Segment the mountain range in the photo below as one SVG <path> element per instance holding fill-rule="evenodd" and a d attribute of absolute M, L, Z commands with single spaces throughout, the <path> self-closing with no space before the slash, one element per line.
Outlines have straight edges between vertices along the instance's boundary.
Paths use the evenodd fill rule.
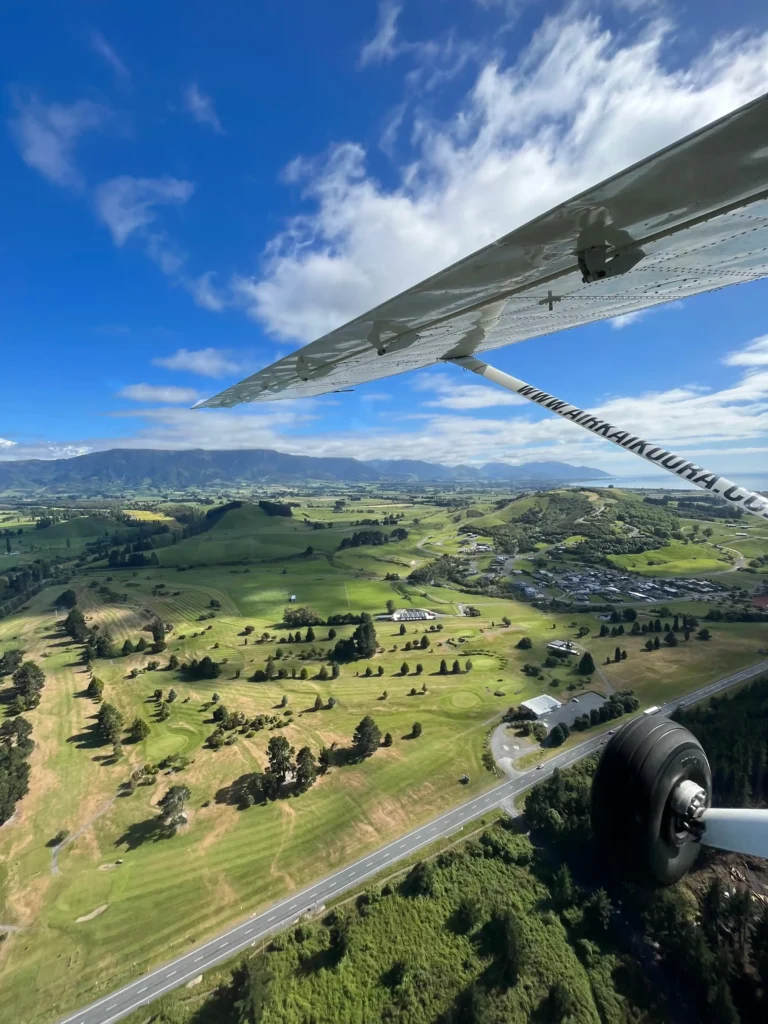
<path fill-rule="evenodd" d="M 597 469 L 558 462 L 533 462 L 517 465 L 491 461 L 482 466 L 447 466 L 416 460 L 370 460 L 292 455 L 266 449 L 242 450 L 192 450 L 114 449 L 57 460 L 0 460 L 0 491 L 46 492 L 139 490 L 143 487 L 183 490 L 215 485 L 328 482 L 360 483 L 393 481 L 404 482 L 484 483 L 505 482 L 520 484 L 560 483 L 602 478 L 610 476 Z"/>

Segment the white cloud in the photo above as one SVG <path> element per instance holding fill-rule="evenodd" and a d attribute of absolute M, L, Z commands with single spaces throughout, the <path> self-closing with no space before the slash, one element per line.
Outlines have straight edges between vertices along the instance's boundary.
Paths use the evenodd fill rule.
<path fill-rule="evenodd" d="M 220 312 L 227 306 L 228 300 L 224 293 L 215 287 L 213 280 L 216 275 L 212 272 L 206 272 L 199 277 L 185 282 L 185 286 L 192 296 L 197 305 L 212 312 Z"/>
<path fill-rule="evenodd" d="M 292 165 L 305 179 L 304 198 L 315 203 L 314 212 L 293 219 L 266 249 L 263 274 L 234 281 L 237 294 L 249 313 L 278 338 L 310 341 L 573 195 L 768 90 L 768 34 L 720 38 L 685 67 L 668 67 L 665 61 L 673 38 L 670 22 L 654 21 L 633 39 L 613 34 L 594 16 L 576 17 L 571 7 L 563 16 L 546 18 L 513 66 L 487 62 L 454 117 L 438 122 L 421 113 L 411 135 L 417 151 L 395 188 L 386 188 L 367 172 L 365 149 L 354 141 L 339 144 L 320 162 L 304 158 Z M 396 42 L 384 31 L 381 45 L 386 53 Z"/>
<path fill-rule="evenodd" d="M 159 386 L 142 383 L 123 387 L 118 393 L 119 397 L 126 398 L 134 401 L 150 403 L 177 404 L 192 404 L 200 399 L 200 393 L 194 389 L 175 386 Z"/>
<path fill-rule="evenodd" d="M 186 109 L 198 123 L 207 124 L 217 133 L 224 134 L 224 129 L 216 113 L 212 98 L 202 93 L 196 83 L 191 83 L 182 92 L 183 99 Z"/>
<path fill-rule="evenodd" d="M 616 330 L 619 330 L 636 323 L 642 319 L 650 310 L 637 310 L 632 312 L 620 315 L 611 319 L 609 322 L 611 327 Z"/>
<path fill-rule="evenodd" d="M 105 182 L 97 188 L 95 196 L 96 209 L 99 217 L 108 227 L 117 246 L 122 246 L 132 233 L 153 223 L 157 216 L 157 206 L 165 204 L 181 205 L 190 198 L 194 190 L 193 183 L 168 176 L 157 178 L 137 178 L 129 176 L 121 176 Z"/>
<path fill-rule="evenodd" d="M 458 383 L 459 378 L 458 374 L 450 376 L 427 374 L 416 377 L 413 384 L 415 390 L 433 393 L 438 397 L 423 403 L 425 407 L 435 407 L 456 410 L 471 410 L 475 409 L 528 404 L 525 398 L 503 390 L 497 386 L 480 383 Z"/>
<path fill-rule="evenodd" d="M 111 45 L 107 41 L 101 33 L 95 31 L 91 33 L 91 47 L 111 68 L 119 79 L 126 83 L 130 78 L 130 72 Z"/>
<path fill-rule="evenodd" d="M 13 447 L 16 445 L 16 442 L 2 438 L 0 438 L 0 449 L 5 449 Z"/>
<path fill-rule="evenodd" d="M 768 334 L 754 340 L 744 348 L 727 354 L 722 361 L 725 365 L 755 367 L 768 367 Z"/>
<path fill-rule="evenodd" d="M 233 359 L 228 351 L 211 348 L 192 351 L 182 348 L 170 356 L 152 359 L 153 364 L 172 370 L 184 371 L 207 377 L 217 378 L 230 374 L 243 372 L 243 364 Z"/>
<path fill-rule="evenodd" d="M 391 2 L 391 0 L 384 0 L 379 5 L 377 27 L 373 38 L 363 46 L 360 52 L 358 64 L 361 68 L 368 65 L 394 59 L 401 50 L 396 44 L 397 32 L 397 21 L 403 6 Z"/>
<path fill-rule="evenodd" d="M 25 163 L 59 186 L 78 190 L 85 185 L 74 159 L 76 143 L 82 134 L 101 128 L 111 115 L 107 107 L 88 100 L 81 100 L 68 105 L 57 103 L 45 104 L 33 95 L 24 101 L 17 95 L 14 100 L 16 115 L 10 120 L 10 128 Z"/>

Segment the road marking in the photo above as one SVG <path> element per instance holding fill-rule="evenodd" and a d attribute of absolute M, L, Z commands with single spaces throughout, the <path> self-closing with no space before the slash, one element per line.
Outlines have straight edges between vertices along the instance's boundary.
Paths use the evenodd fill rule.
<path fill-rule="evenodd" d="M 166 974 L 166 977 L 171 977 L 177 973 L 177 972 L 178 971 L 174 970 L 169 972 Z"/>
<path fill-rule="evenodd" d="M 194 959 L 193 962 L 196 963 L 204 959 L 203 955 L 201 955 Z"/>
<path fill-rule="evenodd" d="M 137 990 L 139 995 L 142 992 L 146 991 L 147 987 L 146 985 L 141 988 Z"/>
<path fill-rule="evenodd" d="M 220 944 L 220 948 L 223 948 L 229 945 L 228 941 L 225 941 Z"/>
<path fill-rule="evenodd" d="M 250 928 L 245 931 L 245 934 L 250 934 L 253 930 L 253 928 Z"/>
<path fill-rule="evenodd" d="M 269 921 L 270 923 L 274 919 L 276 915 L 273 915 L 267 918 L 268 923 Z"/>

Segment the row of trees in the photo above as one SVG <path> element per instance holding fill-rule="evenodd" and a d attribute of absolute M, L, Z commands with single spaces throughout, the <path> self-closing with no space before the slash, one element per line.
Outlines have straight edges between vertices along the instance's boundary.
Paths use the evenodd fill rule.
<path fill-rule="evenodd" d="M 28 791 L 30 768 L 28 760 L 35 743 L 31 740 L 32 726 L 23 716 L 19 715 L 12 718 L 6 718 L 0 725 L 0 826 L 13 815 L 17 803 Z"/>
<path fill-rule="evenodd" d="M 9 710 L 12 715 L 19 715 L 38 706 L 45 683 L 45 674 L 38 664 L 30 660 L 24 661 L 24 650 L 16 648 L 6 651 L 0 658 L 0 677 L 11 675 L 15 691 Z"/>

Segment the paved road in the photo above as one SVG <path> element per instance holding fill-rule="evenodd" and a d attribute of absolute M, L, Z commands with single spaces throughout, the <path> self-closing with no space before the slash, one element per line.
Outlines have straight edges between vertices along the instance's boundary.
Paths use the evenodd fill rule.
<path fill-rule="evenodd" d="M 195 978 L 206 970 L 296 921 L 303 914 L 310 912 L 438 839 L 450 835 L 469 822 L 502 805 L 510 806 L 513 799 L 559 767 L 567 767 L 600 748 L 605 734 L 587 738 L 576 746 L 552 757 L 541 769 L 534 769 L 502 782 L 487 792 L 464 803 L 309 887 L 284 899 L 171 962 L 146 974 L 115 992 L 60 1020 L 58 1024 L 112 1024 L 139 1007 Z M 709 697 L 768 669 L 768 659 L 689 694 L 684 698 L 687 704 Z M 661 708 L 662 712 L 671 713 L 679 702 L 675 700 Z"/>

